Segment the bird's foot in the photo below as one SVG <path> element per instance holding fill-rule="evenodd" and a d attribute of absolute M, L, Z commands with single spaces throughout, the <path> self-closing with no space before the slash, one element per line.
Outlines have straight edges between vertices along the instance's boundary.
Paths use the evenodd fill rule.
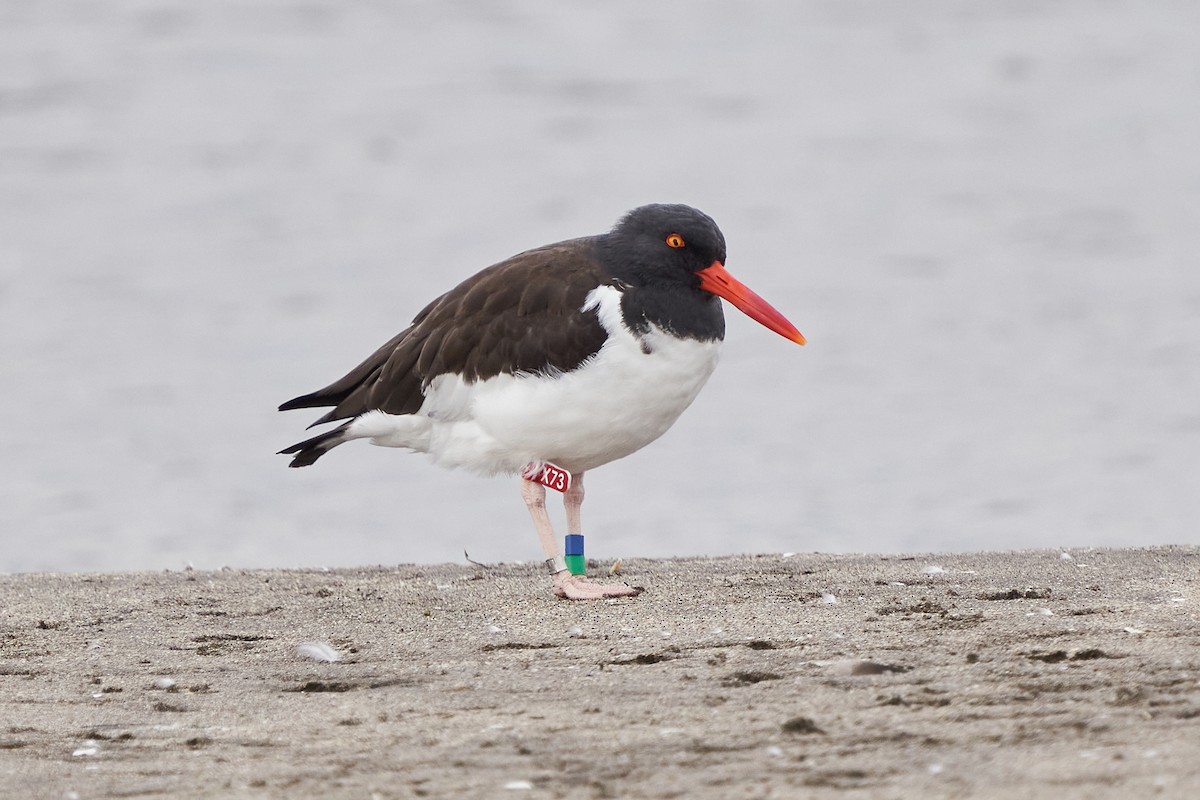
<path fill-rule="evenodd" d="M 571 600 L 585 600 L 635 596 L 641 593 L 641 589 L 624 585 L 608 585 L 592 583 L 584 575 L 573 575 L 568 572 L 564 571 L 554 574 L 554 591 L 557 596 Z"/>

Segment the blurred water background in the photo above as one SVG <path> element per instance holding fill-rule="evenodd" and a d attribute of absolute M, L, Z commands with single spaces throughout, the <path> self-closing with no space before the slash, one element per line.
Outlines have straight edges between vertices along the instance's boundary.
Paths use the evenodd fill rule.
<path fill-rule="evenodd" d="M 254 2 L 3 0 L 0 16 L 0 571 L 367 564 L 541 558 L 515 482 L 436 470 L 423 457 L 356 443 L 301 471 L 273 453 L 300 438 L 315 412 L 276 413 L 279 402 L 331 382 L 401 328 L 426 301 L 478 269 L 533 245 L 606 230 L 624 210 L 649 202 L 691 203 L 717 218 L 729 242 L 729 269 L 793 319 L 811 342 L 801 350 L 731 311 L 725 358 L 707 390 L 670 433 L 643 452 L 589 474 L 585 521 L 591 556 L 658 556 L 794 551 L 926 551 L 1200 542 L 1200 3 L 1176 1 L 791 0 L 787 2 Z"/>

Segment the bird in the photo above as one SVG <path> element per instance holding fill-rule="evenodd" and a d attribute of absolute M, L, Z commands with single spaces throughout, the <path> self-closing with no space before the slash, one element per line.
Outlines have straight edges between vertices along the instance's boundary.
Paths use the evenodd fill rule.
<path fill-rule="evenodd" d="M 308 467 L 336 446 L 356 440 L 428 454 L 439 467 L 464 468 L 478 474 L 515 476 L 545 556 L 554 594 L 573 601 L 638 595 L 638 587 L 590 581 L 584 568 L 568 569 L 546 509 L 546 488 L 563 492 L 568 547 L 578 542 L 577 558 L 582 561 L 581 508 L 585 473 L 635 452 L 662 436 L 696 397 L 716 367 L 725 332 L 722 298 L 784 339 L 803 345 L 807 341 L 790 321 L 726 270 L 726 240 L 713 218 L 683 204 L 649 204 L 627 211 L 609 232 L 533 248 L 484 269 L 430 302 L 406 327 L 336 382 L 281 404 L 279 410 L 330 408 L 308 428 L 331 423 L 337 426 L 283 449 L 293 467 Z"/>

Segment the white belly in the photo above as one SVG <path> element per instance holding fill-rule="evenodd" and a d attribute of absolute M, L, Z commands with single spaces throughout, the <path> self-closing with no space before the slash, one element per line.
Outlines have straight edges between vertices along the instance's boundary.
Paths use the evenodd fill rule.
<path fill-rule="evenodd" d="M 530 461 L 550 461 L 572 472 L 581 472 L 629 455 L 662 435 L 694 400 L 716 366 L 721 342 L 679 339 L 654 328 L 637 338 L 622 323 L 619 312 L 620 292 L 613 287 L 601 287 L 590 293 L 584 309 L 595 307 L 610 338 L 594 358 L 574 371 L 552 375 L 503 375 L 470 384 L 453 375 L 437 376 L 426 392 L 426 400 L 418 413 L 399 417 L 374 411 L 356 420 L 349 433 L 356 437 L 371 437 L 374 444 L 402 447 L 429 453 L 441 466 L 466 468 L 486 474 L 517 473 Z"/>

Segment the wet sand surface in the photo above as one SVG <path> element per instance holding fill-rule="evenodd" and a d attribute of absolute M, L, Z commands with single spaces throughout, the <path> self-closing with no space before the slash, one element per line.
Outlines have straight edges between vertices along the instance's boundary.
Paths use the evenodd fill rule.
<path fill-rule="evenodd" d="M 695 560 L 631 560 L 615 579 L 646 588 L 638 598 L 578 604 L 554 599 L 541 569 L 529 564 L 408 566 L 316 571 L 181 571 L 107 574 L 25 574 L 0 577 L 0 778 L 11 797 L 629 798 L 1194 797 L 1200 788 L 1200 547 L 1122 550 L 1058 550 L 901 557 L 794 554 Z"/>

